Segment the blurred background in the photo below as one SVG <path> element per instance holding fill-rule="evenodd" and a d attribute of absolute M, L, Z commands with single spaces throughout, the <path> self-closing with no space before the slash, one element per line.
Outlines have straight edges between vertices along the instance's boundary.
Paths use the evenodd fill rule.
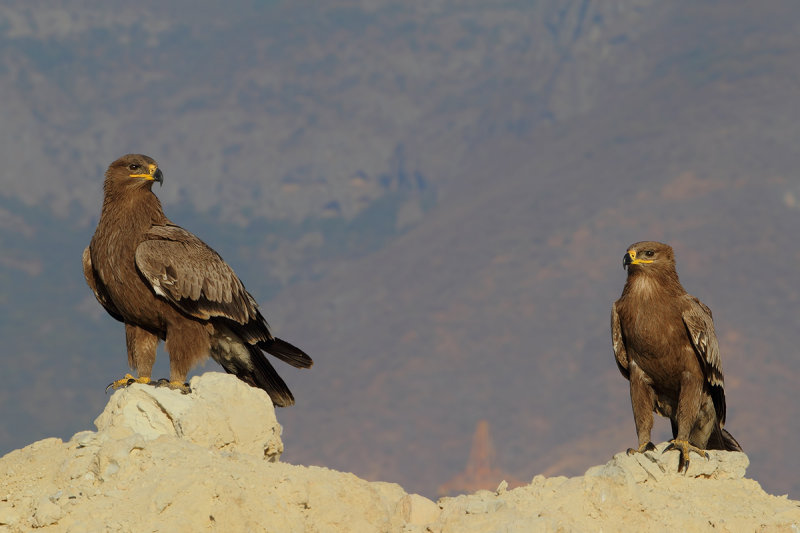
<path fill-rule="evenodd" d="M 625 284 L 621 257 L 631 242 L 654 239 L 673 245 L 684 287 L 712 308 L 724 363 L 729 428 L 752 460 L 748 473 L 770 492 L 800 498 L 798 358 L 800 187 L 797 174 L 800 132 L 800 6 L 796 1 L 678 0 L 411 1 L 385 0 L 174 2 L 11 0 L 0 6 L 0 454 L 49 436 L 68 437 L 91 426 L 106 403 L 105 386 L 127 370 L 123 327 L 104 312 L 82 279 L 81 256 L 99 216 L 104 168 L 126 152 L 146 153 L 160 162 L 165 186 L 155 189 L 169 217 L 204 239 L 234 267 L 280 336 L 305 349 L 316 361 L 310 372 L 275 364 L 297 398 L 297 406 L 280 410 L 288 463 L 325 465 L 373 480 L 391 481 L 428 496 L 473 488 L 462 479 L 482 460 L 485 488 L 495 488 L 503 477 L 527 482 L 535 475 L 577 475 L 636 443 L 627 385 L 614 364 L 609 331 L 610 307 Z M 653 440 L 669 439 L 669 423 L 659 418 Z M 167 375 L 166 357 L 162 350 L 156 378 Z M 194 372 L 222 371 L 212 360 Z"/>

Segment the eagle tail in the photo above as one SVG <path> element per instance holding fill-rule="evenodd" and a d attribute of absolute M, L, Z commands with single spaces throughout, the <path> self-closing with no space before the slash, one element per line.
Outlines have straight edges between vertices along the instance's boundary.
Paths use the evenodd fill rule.
<path fill-rule="evenodd" d="M 219 359 L 218 361 L 226 372 L 234 375 L 249 385 L 262 389 L 267 393 L 275 406 L 282 407 L 292 406 L 295 402 L 294 397 L 286 384 L 278 374 L 264 355 L 256 346 L 246 345 L 249 353 L 249 361 L 244 361 L 240 359 Z"/>
<path fill-rule="evenodd" d="M 279 407 L 286 407 L 294 404 L 295 400 L 291 392 L 286 384 L 278 374 L 264 355 L 256 348 L 251 351 L 251 360 L 253 363 L 253 369 L 252 376 L 256 386 L 266 391 L 275 405 Z"/>
<path fill-rule="evenodd" d="M 715 431 L 713 432 L 706 447 L 708 449 L 714 449 L 728 451 L 736 451 L 743 452 L 743 450 L 734 437 L 726 430 L 720 427 Z"/>
<path fill-rule="evenodd" d="M 743 450 L 736 439 L 725 429 L 721 429 L 722 438 L 724 445 L 724 449 L 728 451 L 736 451 L 743 452 Z"/>
<path fill-rule="evenodd" d="M 266 341 L 261 341 L 257 344 L 258 348 L 265 351 L 296 368 L 310 368 L 313 364 L 313 360 L 302 350 L 283 340 L 278 338 L 274 338 Z"/>

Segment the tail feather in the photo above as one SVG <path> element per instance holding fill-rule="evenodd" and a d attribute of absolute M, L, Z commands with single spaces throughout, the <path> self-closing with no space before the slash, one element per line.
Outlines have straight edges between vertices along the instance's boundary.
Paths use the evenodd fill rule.
<path fill-rule="evenodd" d="M 251 386 L 263 389 L 269 396 L 275 406 L 282 407 L 292 406 L 295 402 L 294 397 L 286 384 L 278 374 L 261 351 L 255 346 L 248 345 L 249 361 L 234 358 L 217 360 L 226 372 L 234 375 Z"/>
<path fill-rule="evenodd" d="M 734 437 L 726 430 L 720 427 L 713 432 L 706 447 L 708 449 L 712 449 L 730 451 L 736 451 L 743 452 L 743 450 Z"/>
<path fill-rule="evenodd" d="M 281 407 L 286 407 L 294 404 L 295 400 L 291 392 L 286 384 L 278 374 L 264 355 L 256 348 L 251 349 L 251 359 L 254 368 L 252 375 L 255 381 L 255 386 L 264 389 L 268 394 L 275 405 Z"/>
<path fill-rule="evenodd" d="M 722 438 L 724 445 L 724 449 L 728 451 L 736 451 L 743 452 L 743 450 L 736 439 L 725 429 L 721 429 Z"/>
<path fill-rule="evenodd" d="M 258 342 L 257 346 L 261 349 L 296 368 L 310 368 L 313 364 L 313 360 L 302 350 L 283 340 L 278 338 L 274 338 L 270 340 Z"/>

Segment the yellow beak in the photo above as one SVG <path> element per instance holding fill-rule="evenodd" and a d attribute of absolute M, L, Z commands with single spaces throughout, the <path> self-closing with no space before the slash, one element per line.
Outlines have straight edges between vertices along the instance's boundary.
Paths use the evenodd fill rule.
<path fill-rule="evenodd" d="M 163 185 L 163 174 L 157 166 L 153 164 L 149 164 L 148 167 L 149 173 L 131 174 L 130 177 L 136 178 L 140 178 L 151 181 L 156 181 Z"/>
<path fill-rule="evenodd" d="M 627 267 L 629 265 L 643 264 L 652 263 L 654 260 L 648 260 L 637 258 L 637 252 L 633 249 L 629 249 L 623 258 L 623 267 Z"/>

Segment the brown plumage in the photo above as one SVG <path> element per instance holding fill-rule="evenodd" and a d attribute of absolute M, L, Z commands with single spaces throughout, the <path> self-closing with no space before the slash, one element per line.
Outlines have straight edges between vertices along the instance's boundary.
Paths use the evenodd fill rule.
<path fill-rule="evenodd" d="M 153 182 L 163 182 L 163 175 L 156 162 L 145 155 L 128 154 L 113 162 L 105 173 L 103 206 L 96 231 L 82 257 L 85 279 L 98 300 L 111 316 L 125 324 L 129 366 L 137 372 L 139 382 L 149 382 L 159 339 L 165 340 L 170 360 L 170 382 L 174 388 L 182 388 L 189 370 L 209 355 L 226 370 L 251 385 L 264 389 L 278 407 L 294 404 L 293 395 L 261 351 L 267 352 L 297 368 L 309 368 L 313 365 L 311 358 L 298 348 L 273 336 L 255 301 L 232 270 L 217 253 L 194 235 L 171 222 L 164 214 L 159 200 L 151 190 Z M 116 387 L 132 382 L 131 375 L 111 384 Z"/>
<path fill-rule="evenodd" d="M 704 449 L 742 451 L 738 443 L 723 427 L 726 417 L 724 385 L 719 349 L 710 309 L 695 297 L 687 293 L 679 281 L 672 247 L 662 243 L 647 241 L 632 244 L 623 258 L 623 266 L 628 269 L 627 280 L 621 296 L 612 306 L 611 327 L 614 352 L 619 370 L 630 383 L 630 391 L 639 448 L 627 450 L 631 453 L 655 449 L 650 441 L 654 411 L 670 419 L 673 436 L 669 449 L 680 449 L 679 471 L 689 467 L 689 450 L 706 456 Z"/>

